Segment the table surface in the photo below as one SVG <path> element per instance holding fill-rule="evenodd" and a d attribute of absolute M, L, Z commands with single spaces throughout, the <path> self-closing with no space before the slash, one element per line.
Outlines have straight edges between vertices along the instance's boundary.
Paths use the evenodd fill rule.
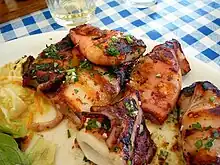
<path fill-rule="evenodd" d="M 96 0 L 97 6 L 94 17 L 90 23 L 101 28 L 116 29 L 137 36 L 144 37 L 161 42 L 175 38 L 181 43 L 184 51 L 206 63 L 220 70 L 220 17 L 220 0 L 211 1 L 209 0 L 158 0 L 157 4 L 151 7 L 142 9 L 130 7 L 120 3 L 119 1 L 109 0 Z M 2 24 L 0 24 L 0 43 L 26 36 L 31 35 L 53 31 L 66 30 L 65 28 L 57 24 L 52 17 L 48 9 L 44 9 Z"/>
<path fill-rule="evenodd" d="M 18 17 L 23 16 L 30 13 L 46 8 L 47 5 L 46 4 L 45 0 L 0 0 L 0 23 L 6 22 L 10 20 L 14 19 Z"/>

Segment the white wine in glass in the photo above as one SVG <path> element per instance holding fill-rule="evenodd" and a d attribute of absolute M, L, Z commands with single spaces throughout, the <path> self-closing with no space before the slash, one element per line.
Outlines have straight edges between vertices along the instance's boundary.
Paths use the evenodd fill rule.
<path fill-rule="evenodd" d="M 69 28 L 82 24 L 86 23 L 91 19 L 94 14 L 96 8 L 95 4 L 95 0 L 46 0 L 47 4 L 52 16 L 57 23 L 68 28 Z"/>

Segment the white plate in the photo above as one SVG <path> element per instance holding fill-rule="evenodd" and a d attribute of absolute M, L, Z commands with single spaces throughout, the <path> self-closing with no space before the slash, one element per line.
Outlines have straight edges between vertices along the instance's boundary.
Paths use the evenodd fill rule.
<path fill-rule="evenodd" d="M 46 44 L 51 44 L 61 40 L 68 32 L 64 31 L 59 32 L 53 32 L 30 36 L 11 41 L 0 45 L 0 66 L 9 62 L 12 62 L 25 55 L 31 55 L 35 56 L 39 53 L 44 49 Z M 46 139 L 50 140 L 58 144 L 58 149 L 56 155 L 56 165 L 62 165 L 60 164 L 71 165 L 79 165 L 86 164 L 81 162 L 83 156 L 81 152 L 77 150 L 72 151 L 71 147 L 73 142 L 74 135 L 72 138 L 68 139 L 66 134 L 67 130 L 67 121 L 63 121 L 57 128 L 49 131 L 45 133 L 43 133 Z M 207 80 L 211 82 L 219 88 L 220 88 L 220 70 L 214 69 L 195 58 L 190 56 L 190 50 L 186 55 L 191 67 L 191 72 L 186 75 L 183 79 L 183 87 L 191 84 L 196 81 Z M 148 53 L 157 43 L 151 40 L 143 39 L 148 47 L 147 49 Z"/>

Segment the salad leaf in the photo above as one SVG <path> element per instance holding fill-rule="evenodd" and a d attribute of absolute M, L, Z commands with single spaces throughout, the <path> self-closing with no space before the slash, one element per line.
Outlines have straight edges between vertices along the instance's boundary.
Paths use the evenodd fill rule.
<path fill-rule="evenodd" d="M 2 87 L 0 90 L 0 107 L 2 111 L 5 115 L 5 116 L 8 120 L 13 119 L 15 119 L 19 117 L 22 113 L 26 111 L 27 107 L 27 106 L 21 98 L 10 88 L 6 88 Z"/>
<path fill-rule="evenodd" d="M 56 149 L 56 145 L 52 143 L 51 142 L 44 139 L 43 137 L 39 136 L 37 137 L 35 136 L 35 143 L 26 150 L 26 154 L 31 163 L 31 165 L 53 165 L 54 163 Z"/>
<path fill-rule="evenodd" d="M 12 137 L 6 134 L 0 133 L 0 165 L 13 165 L 17 164 L 22 165 L 29 165 L 29 162 L 27 157 L 20 151 L 16 142 Z"/>
<path fill-rule="evenodd" d="M 6 120 L 4 115 L 0 109 L 0 132 L 6 133 L 12 135 L 12 136 L 17 138 L 18 137 L 24 137 L 27 133 L 27 129 L 26 127 L 22 122 L 18 121 L 8 121 Z"/>
<path fill-rule="evenodd" d="M 28 107 L 27 106 L 23 100 L 18 96 L 17 92 L 14 91 L 15 88 L 16 90 L 16 86 L 12 87 L 14 88 L 9 88 L 4 86 L 0 88 L 0 132 L 6 133 L 10 134 L 15 137 L 22 137 L 26 135 L 27 133 L 27 129 L 22 121 L 20 116 L 25 112 L 26 112 Z"/>

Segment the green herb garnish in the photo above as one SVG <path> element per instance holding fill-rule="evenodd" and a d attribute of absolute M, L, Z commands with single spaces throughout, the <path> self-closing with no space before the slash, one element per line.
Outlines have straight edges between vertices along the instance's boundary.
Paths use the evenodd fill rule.
<path fill-rule="evenodd" d="M 119 39 L 115 36 L 112 36 L 111 39 L 113 42 L 117 42 L 118 40 Z"/>
<path fill-rule="evenodd" d="M 74 93 L 76 94 L 80 91 L 78 89 L 74 89 Z"/>
<path fill-rule="evenodd" d="M 201 139 L 198 140 L 194 143 L 196 144 L 194 144 L 197 149 L 200 149 L 203 145 L 203 143 Z"/>
<path fill-rule="evenodd" d="M 67 133 L 67 137 L 70 138 L 71 136 L 70 130 L 68 128 Z"/>
<path fill-rule="evenodd" d="M 43 64 L 38 64 L 35 66 L 36 70 L 44 70 L 42 71 L 50 69 L 50 63 L 41 63 Z"/>
<path fill-rule="evenodd" d="M 130 160 L 128 160 L 127 163 L 128 165 L 132 165 L 132 161 Z"/>
<path fill-rule="evenodd" d="M 207 141 L 204 145 L 205 149 L 209 150 L 214 144 L 213 143 L 215 139 L 211 139 L 207 140 Z"/>
<path fill-rule="evenodd" d="M 105 118 L 104 119 L 101 124 L 102 128 L 106 129 L 104 130 L 109 130 L 111 128 L 111 124 L 109 119 Z"/>
<path fill-rule="evenodd" d="M 118 152 L 119 151 L 119 147 L 118 146 L 114 146 L 113 149 L 114 152 Z"/>
<path fill-rule="evenodd" d="M 132 44 L 133 43 L 133 39 L 131 37 L 133 36 L 129 35 L 126 35 L 125 38 L 127 40 L 128 44 Z"/>
<path fill-rule="evenodd" d="M 168 156 L 169 152 L 168 152 L 164 150 L 160 150 L 160 152 L 158 156 L 160 160 L 161 159 L 166 160 Z"/>
<path fill-rule="evenodd" d="M 207 126 L 209 127 L 205 127 L 205 129 L 206 131 L 212 128 L 211 126 Z"/>
<path fill-rule="evenodd" d="M 76 73 L 76 69 L 75 68 L 71 68 L 73 69 L 66 70 L 66 81 L 69 82 L 74 82 L 78 81 L 78 77 Z"/>
<path fill-rule="evenodd" d="M 212 96 L 208 99 L 212 102 L 216 101 L 215 100 L 215 97 L 213 96 Z"/>
<path fill-rule="evenodd" d="M 45 52 L 45 57 L 55 59 L 61 59 L 60 55 L 58 54 L 58 50 L 56 46 L 57 45 L 51 44 L 50 46 L 46 45 L 46 49 L 43 50 L 44 54 Z"/>
<path fill-rule="evenodd" d="M 91 70 L 92 69 L 92 65 L 91 62 L 90 62 L 87 60 L 80 62 L 80 68 Z"/>
<path fill-rule="evenodd" d="M 87 123 L 86 130 L 91 130 L 95 128 L 100 128 L 100 123 L 95 119 L 89 119 Z"/>
<path fill-rule="evenodd" d="M 131 100 L 127 101 L 124 102 L 125 107 L 128 111 L 128 115 L 132 117 L 136 116 L 138 112 L 137 110 L 136 103 L 135 101 Z"/>
<path fill-rule="evenodd" d="M 201 124 L 198 122 L 196 124 L 192 124 L 192 127 L 193 129 L 202 130 Z"/>
<path fill-rule="evenodd" d="M 110 79 L 114 78 L 116 76 L 115 72 L 113 68 L 109 68 L 106 72 L 105 71 L 103 75 L 108 75 Z"/>
<path fill-rule="evenodd" d="M 116 56 L 120 54 L 120 53 L 115 47 L 111 46 L 108 48 L 107 49 L 107 54 L 111 55 L 112 56 Z"/>
<path fill-rule="evenodd" d="M 214 130 L 213 133 L 213 137 L 216 138 L 220 137 L 220 135 L 218 131 L 216 130 Z"/>

